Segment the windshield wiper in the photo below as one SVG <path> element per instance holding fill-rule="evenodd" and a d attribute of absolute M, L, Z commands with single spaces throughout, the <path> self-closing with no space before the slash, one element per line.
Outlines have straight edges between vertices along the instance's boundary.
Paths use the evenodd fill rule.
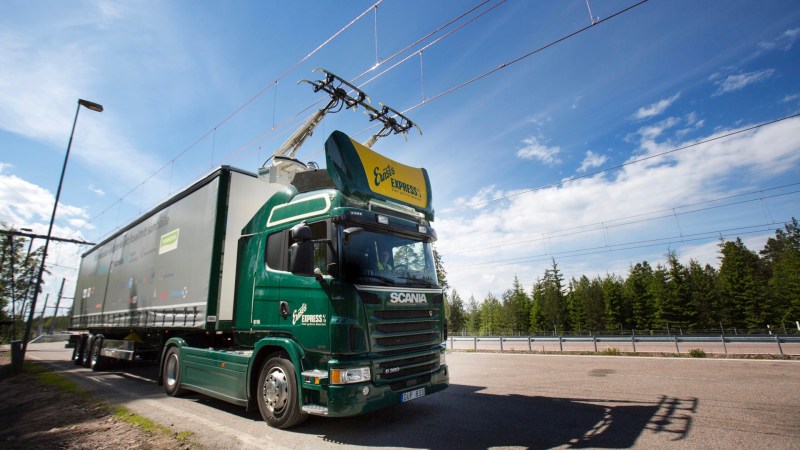
<path fill-rule="evenodd" d="M 401 276 L 400 279 L 407 280 L 407 285 L 414 285 L 422 287 L 439 287 L 435 285 L 435 284 L 416 277 L 411 277 Z"/>
<path fill-rule="evenodd" d="M 394 280 L 388 277 L 383 276 L 379 275 L 364 274 L 356 276 L 357 279 L 366 278 L 370 278 L 375 279 L 381 281 L 386 285 L 395 285 Z"/>

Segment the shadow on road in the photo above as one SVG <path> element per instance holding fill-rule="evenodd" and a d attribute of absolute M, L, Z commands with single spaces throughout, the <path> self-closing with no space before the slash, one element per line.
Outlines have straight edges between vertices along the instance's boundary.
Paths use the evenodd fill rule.
<path fill-rule="evenodd" d="M 697 398 L 683 399 L 664 397 L 658 402 L 632 402 L 596 399 L 570 399 L 482 394 L 483 388 L 461 385 L 451 385 L 448 389 L 432 397 L 358 417 L 342 419 L 326 419 L 314 418 L 292 431 L 322 436 L 325 441 L 350 445 L 441 449 L 516 446 L 539 449 L 563 446 L 570 448 L 625 448 L 633 446 L 643 430 L 672 435 L 672 440 L 681 440 L 688 434 L 697 404 Z"/>

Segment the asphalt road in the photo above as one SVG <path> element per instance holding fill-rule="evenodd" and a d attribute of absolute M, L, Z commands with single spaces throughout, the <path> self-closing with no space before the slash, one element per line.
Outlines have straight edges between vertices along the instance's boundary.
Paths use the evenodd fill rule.
<path fill-rule="evenodd" d="M 306 423 L 289 431 L 270 429 L 257 413 L 196 394 L 178 398 L 167 397 L 155 382 L 156 366 L 143 366 L 121 371 L 93 372 L 68 362 L 71 351 L 58 344 L 29 344 L 28 357 L 48 363 L 51 367 L 98 394 L 179 431 L 193 431 L 197 440 L 209 448 L 304 448 L 325 449 L 352 447 L 459 449 L 482 449 L 492 447 L 531 448 L 762 448 L 779 449 L 800 448 L 800 361 L 615 357 L 454 352 L 447 355 L 451 376 L 451 386 L 443 392 L 365 416 L 343 419 L 311 417 Z"/>

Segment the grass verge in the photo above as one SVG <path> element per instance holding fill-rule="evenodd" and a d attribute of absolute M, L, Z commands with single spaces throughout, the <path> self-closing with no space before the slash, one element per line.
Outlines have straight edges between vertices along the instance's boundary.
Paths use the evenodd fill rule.
<path fill-rule="evenodd" d="M 96 397 L 88 391 L 80 387 L 75 383 L 58 374 L 49 371 L 37 362 L 26 361 L 23 366 L 23 371 L 34 374 L 42 384 L 53 387 L 64 393 L 74 394 L 85 400 L 94 402 L 101 408 L 107 411 L 117 419 L 123 422 L 139 427 L 142 431 L 152 434 L 158 434 L 175 438 L 182 445 L 190 445 L 193 433 L 189 431 L 177 432 L 146 417 L 140 415 L 121 405 L 111 405 Z"/>

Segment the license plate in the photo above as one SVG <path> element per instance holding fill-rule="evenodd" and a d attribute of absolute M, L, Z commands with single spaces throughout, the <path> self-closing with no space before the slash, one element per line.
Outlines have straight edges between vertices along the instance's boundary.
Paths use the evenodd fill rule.
<path fill-rule="evenodd" d="M 401 402 L 405 402 L 419 398 L 425 396 L 425 389 L 424 387 L 412 391 L 406 392 L 401 395 Z"/>

